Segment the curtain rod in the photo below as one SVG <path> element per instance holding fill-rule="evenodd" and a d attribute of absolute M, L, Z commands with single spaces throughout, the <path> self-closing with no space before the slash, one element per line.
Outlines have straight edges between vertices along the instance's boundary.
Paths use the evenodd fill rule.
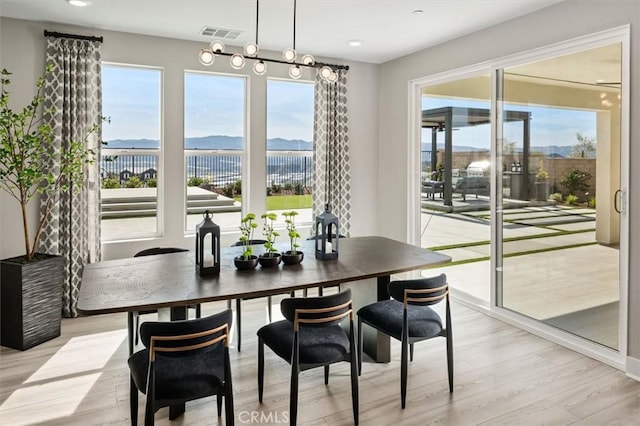
<path fill-rule="evenodd" d="M 72 39 L 83 40 L 96 41 L 102 43 L 103 41 L 103 37 L 89 36 L 79 35 L 73 34 L 63 33 L 52 31 L 44 30 L 44 37 L 67 38 Z"/>

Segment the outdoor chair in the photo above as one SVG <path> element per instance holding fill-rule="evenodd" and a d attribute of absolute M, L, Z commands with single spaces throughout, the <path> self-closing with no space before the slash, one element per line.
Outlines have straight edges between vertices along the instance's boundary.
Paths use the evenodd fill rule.
<path fill-rule="evenodd" d="M 352 404 L 354 423 L 358 425 L 358 377 L 354 336 L 353 306 L 351 299 L 351 293 L 348 289 L 340 293 L 322 297 L 290 298 L 281 300 L 281 310 L 285 319 L 264 326 L 258 330 L 258 384 L 259 402 L 263 402 L 264 372 L 264 345 L 268 346 L 275 354 L 286 361 L 291 365 L 290 402 L 289 416 L 291 425 L 295 425 L 297 421 L 298 383 L 300 371 L 324 366 L 324 383 L 328 386 L 329 376 L 329 365 L 343 361 L 350 363 Z M 349 333 L 345 332 L 339 323 L 349 317 Z"/>
<path fill-rule="evenodd" d="M 435 277 L 407 280 L 392 281 L 388 285 L 388 292 L 392 299 L 372 303 L 358 310 L 358 369 L 362 373 L 362 326 L 366 324 L 387 335 L 401 341 L 401 402 L 403 410 L 406 405 L 408 358 L 410 351 L 410 360 L 413 361 L 414 343 L 440 336 L 446 338 L 449 391 L 453 393 L 453 357 L 452 332 L 449 297 L 449 289 L 445 274 L 441 274 Z M 444 301 L 446 305 L 445 320 L 444 326 L 439 315 L 429 306 Z"/>
<path fill-rule="evenodd" d="M 133 257 L 138 257 L 183 252 L 189 251 L 187 249 L 172 247 L 152 247 L 154 248 L 145 249 L 136 253 Z M 146 311 L 128 312 L 134 321 L 135 345 L 137 345 L 139 341 L 139 328 L 140 316 L 159 312 L 156 310 L 144 310 Z M 201 304 L 189 305 L 186 308 L 195 310 L 195 318 L 201 318 Z"/>
<path fill-rule="evenodd" d="M 180 406 L 189 401 L 216 395 L 217 413 L 221 417 L 222 400 L 224 399 L 226 425 L 234 425 L 233 394 L 229 355 L 229 331 L 232 320 L 232 312 L 228 309 L 220 313 L 197 319 L 168 322 L 146 322 L 142 324 L 140 331 L 142 342 L 145 348 L 131 355 L 128 360 L 130 371 L 130 408 L 132 425 L 136 425 L 138 416 L 138 391 L 146 394 L 145 425 L 153 425 L 156 411 L 163 407 Z M 175 414 L 170 409 L 170 420 L 180 416 L 183 410 Z"/>

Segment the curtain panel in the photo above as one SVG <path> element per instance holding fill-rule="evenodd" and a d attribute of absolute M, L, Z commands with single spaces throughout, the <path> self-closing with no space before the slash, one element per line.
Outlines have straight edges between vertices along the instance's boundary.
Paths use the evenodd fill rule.
<path fill-rule="evenodd" d="M 316 70 L 315 84 L 314 127 L 314 169 L 313 192 L 313 210 L 314 218 L 325 211 L 325 205 L 329 205 L 331 212 L 338 217 L 340 224 L 340 234 L 350 236 L 351 216 L 351 185 L 347 96 L 347 70 L 336 70 L 339 79 L 332 83 L 324 81 L 320 76 L 320 70 Z"/>
<path fill-rule="evenodd" d="M 46 63 L 53 64 L 53 72 L 47 73 L 45 88 L 45 111 L 45 121 L 53 128 L 55 149 L 43 162 L 43 167 L 56 173 L 60 168 L 60 154 L 69 148 L 69 141 L 86 141 L 87 147 L 96 153 L 94 164 L 86 166 L 82 189 L 71 188 L 56 195 L 58 201 L 43 232 L 39 249 L 47 253 L 61 255 L 65 260 L 63 291 L 63 317 L 74 317 L 78 315 L 76 306 L 84 264 L 100 260 L 100 184 L 99 175 L 101 131 L 94 132 L 87 138 L 88 129 L 102 122 L 101 69 L 101 43 L 97 41 L 58 37 L 46 37 Z"/>

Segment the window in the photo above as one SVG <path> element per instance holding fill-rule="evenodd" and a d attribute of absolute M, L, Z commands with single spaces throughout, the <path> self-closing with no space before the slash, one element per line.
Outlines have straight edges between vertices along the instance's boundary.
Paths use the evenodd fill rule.
<path fill-rule="evenodd" d="M 103 115 L 110 118 L 110 123 L 103 125 L 103 138 L 106 142 L 101 151 L 101 232 L 103 241 L 112 241 L 148 237 L 158 235 L 158 184 L 160 175 L 161 139 L 162 70 L 156 68 L 103 64 L 102 77 Z"/>
<path fill-rule="evenodd" d="M 208 209 L 214 216 L 214 222 L 221 226 L 221 230 L 236 230 L 239 222 L 242 208 L 242 168 L 245 139 L 245 78 L 190 72 L 186 72 L 184 78 L 184 138 L 186 195 L 186 231 L 193 231 L 196 225 L 202 221 L 202 214 Z"/>
<path fill-rule="evenodd" d="M 311 223 L 312 209 L 313 151 L 314 100 L 314 83 L 285 81 L 268 79 L 267 84 L 267 155 L 266 177 L 267 191 L 266 210 L 278 212 L 295 210 L 299 213 L 297 223 Z M 277 221 L 284 223 L 284 219 L 280 214 Z"/>

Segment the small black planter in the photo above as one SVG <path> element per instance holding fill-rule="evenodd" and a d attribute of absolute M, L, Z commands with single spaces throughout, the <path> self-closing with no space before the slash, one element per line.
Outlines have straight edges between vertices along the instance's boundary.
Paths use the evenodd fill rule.
<path fill-rule="evenodd" d="M 291 250 L 286 252 L 282 254 L 282 262 L 286 265 L 295 265 L 301 263 L 304 257 L 304 253 L 301 251 L 296 251 L 296 254 L 292 254 Z"/>
<path fill-rule="evenodd" d="M 1 313 L 1 345 L 16 349 L 25 350 L 59 336 L 62 312 L 62 289 L 64 261 L 64 257 L 36 254 L 41 259 L 26 263 L 22 263 L 19 258 L 7 259 L 0 261 Z"/>
<path fill-rule="evenodd" d="M 258 263 L 258 257 L 252 254 L 249 258 L 245 258 L 242 256 L 236 256 L 234 259 L 234 264 L 238 270 L 250 270 L 255 269 Z"/>
<path fill-rule="evenodd" d="M 266 253 L 259 256 L 258 260 L 260 264 L 263 268 L 278 266 L 281 260 L 281 256 L 280 253 Z"/>

